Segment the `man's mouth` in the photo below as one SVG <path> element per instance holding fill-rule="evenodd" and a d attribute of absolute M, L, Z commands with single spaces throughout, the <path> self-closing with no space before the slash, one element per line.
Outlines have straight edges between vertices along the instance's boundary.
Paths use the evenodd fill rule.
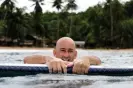
<path fill-rule="evenodd" d="M 70 59 L 68 58 L 60 58 L 65 61 L 70 61 Z"/>

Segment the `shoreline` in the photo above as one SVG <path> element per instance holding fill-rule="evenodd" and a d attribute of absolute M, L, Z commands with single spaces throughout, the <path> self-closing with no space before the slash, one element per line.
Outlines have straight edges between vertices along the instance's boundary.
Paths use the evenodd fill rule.
<path fill-rule="evenodd" d="M 12 49 L 19 50 L 26 50 L 24 49 L 33 50 L 48 50 L 53 49 L 55 48 L 49 47 L 19 47 L 13 46 L 15 47 L 11 46 L 13 47 L 4 46 L 0 46 L 0 50 L 3 49 L 14 50 Z M 87 48 L 89 49 L 82 48 L 78 48 L 76 49 L 87 50 L 115 50 L 115 51 L 119 50 L 117 51 L 122 50 L 126 50 L 124 51 L 129 50 L 133 50 L 133 48 L 121 49 L 111 49 L 101 48 L 91 49 Z"/>
<path fill-rule="evenodd" d="M 2 49 L 6 49 L 10 50 L 14 49 L 19 50 L 26 50 L 24 49 L 33 50 L 47 50 L 52 49 L 54 48 L 44 47 L 15 47 L 17 46 L 13 47 L 1 46 L 0 47 L 0 51 Z"/>

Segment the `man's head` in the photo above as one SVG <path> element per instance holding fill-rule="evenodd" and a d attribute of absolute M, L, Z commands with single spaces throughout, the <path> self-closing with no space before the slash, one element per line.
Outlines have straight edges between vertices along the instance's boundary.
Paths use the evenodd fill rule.
<path fill-rule="evenodd" d="M 72 61 L 77 57 L 77 53 L 75 43 L 71 38 L 67 37 L 63 37 L 61 38 L 56 42 L 56 46 L 53 52 L 54 56 L 58 58 L 60 58 L 65 61 Z"/>

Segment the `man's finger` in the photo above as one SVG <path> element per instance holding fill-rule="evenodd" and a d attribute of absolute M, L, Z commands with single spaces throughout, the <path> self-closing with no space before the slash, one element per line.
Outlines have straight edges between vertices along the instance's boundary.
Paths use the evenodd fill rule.
<path fill-rule="evenodd" d="M 77 68 L 77 72 L 78 74 L 82 74 L 83 72 L 82 73 L 82 68 L 84 68 L 83 63 L 81 62 L 79 62 L 76 68 Z"/>
<path fill-rule="evenodd" d="M 75 64 L 74 63 L 73 69 L 73 73 L 76 73 L 74 74 L 78 73 L 78 71 L 79 65 Z"/>
<path fill-rule="evenodd" d="M 87 74 L 88 73 L 88 69 L 85 69 L 85 72 L 83 73 Z"/>
<path fill-rule="evenodd" d="M 78 73 L 80 74 L 84 74 L 84 69 L 85 69 L 83 65 L 81 63 Z"/>
<path fill-rule="evenodd" d="M 57 63 L 57 71 L 58 73 L 62 73 L 61 62 Z"/>
<path fill-rule="evenodd" d="M 74 64 L 72 71 L 74 73 L 76 73 L 76 69 Z"/>
<path fill-rule="evenodd" d="M 58 71 L 57 66 L 57 62 L 50 64 L 52 65 L 53 73 L 59 72 Z"/>
<path fill-rule="evenodd" d="M 61 64 L 62 70 L 63 73 L 67 73 L 67 66 L 63 63 Z"/>
<path fill-rule="evenodd" d="M 89 69 L 89 67 L 87 66 L 84 71 L 85 74 L 87 74 Z"/>
<path fill-rule="evenodd" d="M 49 73 L 52 73 L 52 66 L 50 64 L 46 64 L 48 65 Z"/>

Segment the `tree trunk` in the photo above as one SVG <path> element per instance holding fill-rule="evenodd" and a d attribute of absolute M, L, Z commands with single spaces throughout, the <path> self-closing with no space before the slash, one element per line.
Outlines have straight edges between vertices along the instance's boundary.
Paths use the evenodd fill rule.
<path fill-rule="evenodd" d="M 110 0 L 110 15 L 111 27 L 111 43 L 113 40 L 113 19 L 112 6 L 112 0 Z"/>

